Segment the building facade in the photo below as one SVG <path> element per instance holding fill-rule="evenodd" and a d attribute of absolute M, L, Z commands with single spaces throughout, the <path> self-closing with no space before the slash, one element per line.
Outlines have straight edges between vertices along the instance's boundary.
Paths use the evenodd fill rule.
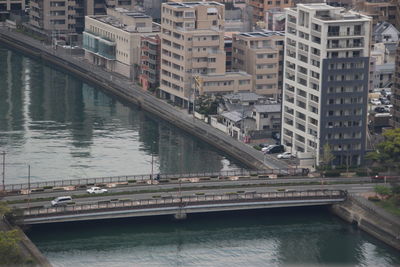
<path fill-rule="evenodd" d="M 392 91 L 391 102 L 393 104 L 392 113 L 392 118 L 391 123 L 392 127 L 396 128 L 400 128 L 400 42 L 397 48 L 397 53 L 396 57 L 395 66 L 396 69 L 394 75 Z"/>
<path fill-rule="evenodd" d="M 90 16 L 86 16 L 85 21 L 85 30 L 83 33 L 83 47 L 85 51 L 85 58 L 93 64 L 101 66 L 111 71 L 116 72 L 129 78 L 134 79 L 138 77 L 140 73 L 141 59 L 141 37 L 159 32 L 160 28 L 158 24 L 153 23 L 151 18 L 143 13 L 131 12 L 125 9 L 117 8 L 119 9 L 108 9 L 108 15 Z"/>
<path fill-rule="evenodd" d="M 25 1 L 23 0 L 1 0 L 0 3 L 0 17 L 1 19 L 1 14 L 7 14 L 14 11 L 15 12 L 25 11 Z"/>
<path fill-rule="evenodd" d="M 249 0 L 248 4 L 253 8 L 253 19 L 252 17 L 253 24 L 255 24 L 260 21 L 263 22 L 265 21 L 265 12 L 271 9 L 280 8 L 286 8 L 290 7 L 294 5 L 294 1 L 292 0 Z"/>
<path fill-rule="evenodd" d="M 355 1 L 353 5 L 355 9 L 364 14 L 373 18 L 373 25 L 375 25 L 379 22 L 383 22 L 384 21 L 388 22 L 392 24 L 396 24 L 397 18 L 400 14 L 398 12 L 397 7 L 399 0 L 353 0 Z"/>
<path fill-rule="evenodd" d="M 158 34 L 153 35 L 141 36 L 141 65 L 140 69 L 141 73 L 139 76 L 139 81 L 143 89 L 147 90 L 151 88 L 155 89 L 159 86 L 160 72 L 160 38 Z"/>
<path fill-rule="evenodd" d="M 229 87 L 227 83 L 237 84 L 239 88 L 245 88 L 245 90 L 251 90 L 251 82 L 241 82 L 244 79 L 248 80 L 248 76 L 243 77 L 242 73 L 229 73 L 229 77 L 225 76 L 226 72 L 225 69 L 226 55 L 224 49 L 225 44 L 224 39 L 224 5 L 216 2 L 185 2 L 183 3 L 173 2 L 162 4 L 161 37 L 161 62 L 160 85 L 161 97 L 172 100 L 176 104 L 180 106 L 187 107 L 192 103 L 196 94 L 211 94 L 229 91 Z M 226 84 L 226 86 L 216 87 L 213 85 L 219 83 Z"/>
<path fill-rule="evenodd" d="M 298 4 L 296 8 L 287 9 L 286 20 L 285 53 L 283 96 L 282 143 L 285 147 L 305 158 L 313 156 L 317 165 L 322 159 L 321 155 L 325 143 L 329 145 L 335 158 L 332 163 L 336 165 L 358 165 L 363 162 L 366 143 L 368 85 L 371 21 L 370 17 L 351 11 L 345 11 L 339 7 L 333 7 L 326 4 Z"/>
<path fill-rule="evenodd" d="M 283 71 L 284 32 L 269 32 L 259 32 L 239 33 L 233 35 L 233 61 L 233 69 L 244 71 L 251 75 L 252 77 L 253 92 L 272 98 L 276 99 L 280 98 L 282 89 Z"/>

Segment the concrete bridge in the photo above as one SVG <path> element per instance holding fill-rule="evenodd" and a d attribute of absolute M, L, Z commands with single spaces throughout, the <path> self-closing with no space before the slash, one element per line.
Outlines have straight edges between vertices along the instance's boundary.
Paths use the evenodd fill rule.
<path fill-rule="evenodd" d="M 305 206 L 329 205 L 341 202 L 345 200 L 347 196 L 347 191 L 341 190 L 308 190 L 303 191 L 263 192 L 214 194 L 210 195 L 202 194 L 194 196 L 181 196 L 135 200 L 101 201 L 94 204 L 84 204 L 45 208 L 41 207 L 24 209 L 23 214 L 19 221 L 22 224 L 38 224 L 94 220 L 120 218 L 148 216 L 170 215 L 174 215 L 176 219 L 184 219 L 189 213 L 198 213 L 256 209 Z"/>

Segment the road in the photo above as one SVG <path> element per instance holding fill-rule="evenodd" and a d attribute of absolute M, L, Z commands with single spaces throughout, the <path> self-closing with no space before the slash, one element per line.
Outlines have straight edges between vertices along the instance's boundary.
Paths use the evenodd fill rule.
<path fill-rule="evenodd" d="M 187 190 L 183 187 L 180 193 L 176 187 L 168 187 L 175 190 L 164 192 L 145 192 L 141 193 L 133 190 L 131 194 L 111 195 L 105 194 L 73 199 L 76 204 L 83 204 L 96 203 L 100 201 L 107 201 L 130 200 L 149 199 L 176 196 L 182 195 L 183 196 L 192 196 L 198 194 L 208 194 L 208 195 L 229 193 L 241 191 L 242 192 L 255 192 L 259 193 L 268 192 L 275 192 L 279 190 L 297 190 L 299 191 L 321 189 L 337 189 L 346 190 L 350 193 L 357 193 L 372 192 L 374 189 L 375 183 L 360 183 L 356 184 L 338 184 L 298 185 L 291 185 L 273 186 L 273 184 L 245 184 L 232 188 L 210 188 L 205 189 L 200 187 L 194 188 Z M 16 208 L 25 208 L 29 206 L 39 206 L 50 207 L 50 201 L 46 200 L 47 201 L 37 201 L 29 203 L 15 204 L 9 205 Z M 40 194 L 40 197 L 45 198 L 54 197 L 67 194 L 45 193 L 47 194 Z M 73 191 L 73 194 L 68 194 L 73 196 L 74 195 L 85 194 L 85 191 Z M 118 191 L 114 190 L 110 190 L 109 193 L 122 192 L 126 192 L 126 190 L 121 191 L 119 187 Z M 159 187 L 155 186 L 155 190 L 159 189 Z M 147 187 L 147 191 L 151 188 Z M 162 189 L 166 189 L 164 186 Z"/>

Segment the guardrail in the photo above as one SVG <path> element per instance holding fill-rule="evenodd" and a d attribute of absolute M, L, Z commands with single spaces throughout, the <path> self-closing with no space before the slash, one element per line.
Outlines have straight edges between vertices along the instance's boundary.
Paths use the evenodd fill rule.
<path fill-rule="evenodd" d="M 31 189 L 47 187 L 59 187 L 70 186 L 91 185 L 111 183 L 120 183 L 132 181 L 142 181 L 154 179 L 165 180 L 171 179 L 190 178 L 218 177 L 229 176 L 241 176 L 272 175 L 281 175 L 290 176 L 303 174 L 305 169 L 299 168 L 292 168 L 290 169 L 281 169 L 259 170 L 247 170 L 243 169 L 239 170 L 224 171 L 218 172 L 205 172 L 189 173 L 167 174 L 154 175 L 151 178 L 151 174 L 132 175 L 107 177 L 89 178 L 63 180 L 59 180 L 36 182 L 16 184 L 5 184 L 5 191 L 11 191 Z"/>
<path fill-rule="evenodd" d="M 39 217 L 51 214 L 60 214 L 93 212 L 101 210 L 113 210 L 117 209 L 121 210 L 128 209 L 157 208 L 164 207 L 184 207 L 191 203 L 204 204 L 233 203 L 251 201 L 265 201 L 294 200 L 338 199 L 338 201 L 343 200 L 347 197 L 347 191 L 341 190 L 308 190 L 306 191 L 276 192 L 255 193 L 257 192 L 245 193 L 231 193 L 211 195 L 202 195 L 175 197 L 168 197 L 153 199 L 131 200 L 122 200 L 117 202 L 107 201 L 100 202 L 93 204 L 85 204 L 65 206 L 59 207 L 39 208 L 32 207 L 28 209 L 24 209 L 23 215 L 25 218 L 30 217 Z"/>

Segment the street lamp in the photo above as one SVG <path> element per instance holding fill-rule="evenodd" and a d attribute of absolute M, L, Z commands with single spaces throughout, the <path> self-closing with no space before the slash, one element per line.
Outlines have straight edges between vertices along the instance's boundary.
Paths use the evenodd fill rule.
<path fill-rule="evenodd" d="M 4 151 L 2 152 L 3 158 L 2 173 L 2 187 L 4 193 L 5 191 L 5 158 L 6 152 Z"/>
<path fill-rule="evenodd" d="M 153 184 L 154 167 L 154 154 L 153 150 L 154 150 L 155 141 L 152 142 L 151 151 L 151 177 L 150 175 L 151 180 L 151 184 Z"/>

